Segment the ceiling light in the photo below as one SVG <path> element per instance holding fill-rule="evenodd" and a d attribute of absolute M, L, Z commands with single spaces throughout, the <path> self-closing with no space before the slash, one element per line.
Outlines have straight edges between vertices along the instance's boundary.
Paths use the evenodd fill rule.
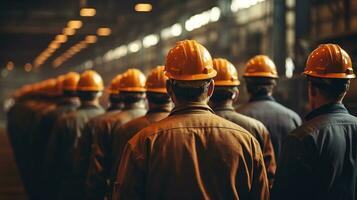
<path fill-rule="evenodd" d="M 69 21 L 67 25 L 69 26 L 67 27 L 74 29 L 78 29 L 82 27 L 82 22 L 79 20 L 73 20 Z"/>
<path fill-rule="evenodd" d="M 75 29 L 66 27 L 67 28 L 64 28 L 62 33 L 65 35 L 70 36 L 75 34 L 76 32 L 76 30 Z"/>
<path fill-rule="evenodd" d="M 85 17 L 92 17 L 96 15 L 96 9 L 92 8 L 82 8 L 80 11 L 80 16 Z"/>
<path fill-rule="evenodd" d="M 135 11 L 140 12 L 150 12 L 152 9 L 152 5 L 148 3 L 139 3 L 135 5 Z"/>
<path fill-rule="evenodd" d="M 85 40 L 86 42 L 91 44 L 96 42 L 97 41 L 97 37 L 94 35 L 89 35 L 87 36 L 86 36 Z"/>
<path fill-rule="evenodd" d="M 67 36 L 62 34 L 61 35 L 57 35 L 55 39 L 56 42 L 61 43 L 65 43 L 67 40 Z"/>
<path fill-rule="evenodd" d="M 97 35 L 100 36 L 109 36 L 111 33 L 111 29 L 110 28 L 106 28 L 102 27 L 104 28 L 98 28 L 97 31 Z"/>
<path fill-rule="evenodd" d="M 138 52 L 141 48 L 141 42 L 140 40 L 136 40 L 136 41 L 131 42 L 128 46 L 129 51 L 133 53 Z"/>
<path fill-rule="evenodd" d="M 143 46 L 146 48 L 153 46 L 155 46 L 159 41 L 159 36 L 155 34 L 150 34 L 152 35 L 145 36 L 143 39 Z"/>
<path fill-rule="evenodd" d="M 6 66 L 6 67 L 8 71 L 12 71 L 14 68 L 14 63 L 11 61 L 9 61 Z"/>

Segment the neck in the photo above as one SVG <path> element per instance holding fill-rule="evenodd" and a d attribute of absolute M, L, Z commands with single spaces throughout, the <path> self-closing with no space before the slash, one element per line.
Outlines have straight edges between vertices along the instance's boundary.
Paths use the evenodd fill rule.
<path fill-rule="evenodd" d="M 97 99 L 90 101 L 81 101 L 81 105 L 83 106 L 84 105 L 101 106 L 99 104 L 99 100 Z"/>
<path fill-rule="evenodd" d="M 171 110 L 172 108 L 172 104 L 171 102 L 163 104 L 157 104 L 150 102 L 149 103 L 149 110 L 153 110 L 159 108 L 168 108 L 166 109 Z"/>
<path fill-rule="evenodd" d="M 233 100 L 231 99 L 228 100 L 220 101 L 219 102 L 215 101 L 210 101 L 210 105 L 213 109 L 217 107 L 233 107 Z"/>

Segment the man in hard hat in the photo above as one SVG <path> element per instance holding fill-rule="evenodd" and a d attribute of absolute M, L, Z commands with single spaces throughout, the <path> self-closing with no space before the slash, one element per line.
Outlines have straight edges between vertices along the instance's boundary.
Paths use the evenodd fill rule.
<path fill-rule="evenodd" d="M 59 94 L 57 103 L 55 109 L 45 115 L 41 121 L 40 133 L 39 137 L 42 144 L 36 146 L 45 147 L 44 149 L 39 149 L 39 153 L 40 152 L 45 156 L 48 148 L 53 148 L 47 145 L 55 124 L 58 119 L 67 113 L 74 111 L 79 107 L 80 103 L 78 98 L 76 92 L 77 85 L 80 78 L 79 74 L 75 72 L 70 72 L 64 75 L 62 80 L 57 79 L 57 90 L 59 90 Z M 42 178 L 41 195 L 45 196 L 47 199 L 53 196 L 54 191 L 58 188 L 51 188 L 52 184 L 47 184 L 53 182 L 54 182 L 53 169 L 49 168 L 51 166 L 43 166 L 43 163 L 41 162 L 42 166 L 39 167 L 42 173 Z M 47 159 L 43 157 L 42 159 Z"/>
<path fill-rule="evenodd" d="M 249 102 L 238 109 L 237 112 L 254 118 L 262 122 L 267 128 L 270 134 L 274 150 L 276 160 L 279 160 L 279 156 L 281 151 L 281 144 L 289 132 L 293 130 L 301 124 L 301 118 L 293 111 L 276 102 L 272 95 L 273 95 L 273 90 L 276 85 L 276 80 L 278 76 L 275 64 L 270 58 L 264 55 L 258 55 L 249 60 L 246 64 L 246 67 L 244 75 L 247 90 L 250 96 Z"/>
<path fill-rule="evenodd" d="M 350 79 L 355 78 L 350 57 L 341 47 L 335 44 L 322 44 L 309 55 L 304 73 L 308 83 L 308 91 L 309 103 L 312 110 L 306 117 L 306 122 L 300 127 L 289 134 L 283 145 L 281 158 L 276 178 L 276 182 L 273 188 L 273 199 L 322 199 L 326 200 L 339 199 L 353 200 L 357 198 L 357 184 L 356 180 L 357 170 L 357 118 L 349 114 L 347 110 L 342 103 L 344 97 L 349 89 Z"/>
<path fill-rule="evenodd" d="M 213 68 L 210 53 L 200 44 L 192 40 L 185 40 L 177 43 L 175 47 L 170 50 L 166 58 L 165 71 L 169 79 L 167 83 L 167 90 L 174 103 L 175 107 L 168 117 L 145 128 L 135 135 L 128 143 L 123 153 L 114 188 L 114 199 L 226 199 L 269 199 L 269 187 L 262 153 L 258 142 L 251 134 L 241 127 L 214 114 L 207 104 L 214 89 L 214 78 L 217 72 Z"/>
<path fill-rule="evenodd" d="M 217 71 L 217 75 L 214 79 L 215 85 L 215 89 L 213 94 L 210 100 L 210 105 L 216 114 L 242 127 L 250 132 L 258 141 L 262 150 L 264 158 L 267 173 L 270 185 L 272 185 L 275 172 L 276 168 L 276 162 L 270 136 L 268 131 L 264 125 L 259 121 L 247 116 L 238 113 L 234 110 L 233 103 L 237 98 L 239 94 L 238 85 L 240 85 L 240 81 L 238 79 L 238 74 L 236 68 L 227 59 L 217 58 L 213 60 L 213 68 Z"/>
<path fill-rule="evenodd" d="M 108 90 L 109 98 L 108 96 L 109 101 L 109 105 L 107 109 L 107 112 L 116 111 L 120 111 L 124 108 L 124 104 L 123 101 L 120 96 L 118 88 L 119 88 L 120 80 L 122 76 L 122 74 L 118 74 L 120 75 L 115 76 L 111 82 L 110 86 L 109 86 Z"/>
<path fill-rule="evenodd" d="M 45 163 L 46 168 L 53 169 L 52 173 L 54 180 L 54 188 L 57 188 L 57 191 L 53 198 L 62 199 L 81 199 L 84 195 L 84 191 L 80 189 L 79 178 L 79 174 L 76 162 L 79 146 L 83 133 L 84 126 L 87 121 L 96 116 L 104 113 L 104 109 L 99 104 L 99 98 L 104 88 L 101 76 L 93 70 L 87 70 L 81 74 L 76 90 L 81 104 L 79 108 L 76 111 L 67 113 L 58 120 L 53 128 L 54 132 L 52 133 Z"/>
<path fill-rule="evenodd" d="M 164 66 L 158 66 L 151 71 L 147 78 L 146 85 L 147 93 L 147 97 L 149 105 L 149 109 L 145 116 L 135 119 L 121 126 L 116 127 L 113 133 L 113 161 L 111 180 L 115 180 L 118 166 L 120 162 L 123 151 L 127 143 L 137 132 L 153 123 L 166 118 L 169 114 L 172 108 L 172 102 L 170 96 L 168 96 L 166 88 L 166 82 L 168 79 L 164 72 Z"/>
<path fill-rule="evenodd" d="M 111 112 L 92 119 L 86 125 L 80 151 L 80 166 L 84 182 L 88 177 L 87 191 L 87 199 L 102 199 L 106 193 L 107 195 L 112 155 L 112 131 L 113 127 L 121 125 L 135 118 L 145 115 L 146 111 L 146 104 L 145 85 L 146 77 L 139 69 L 128 69 L 120 78 L 117 84 L 115 90 L 119 92 L 119 98 L 124 102 L 124 108 L 119 112 Z M 88 171 L 88 166 L 89 168 L 89 174 Z"/>

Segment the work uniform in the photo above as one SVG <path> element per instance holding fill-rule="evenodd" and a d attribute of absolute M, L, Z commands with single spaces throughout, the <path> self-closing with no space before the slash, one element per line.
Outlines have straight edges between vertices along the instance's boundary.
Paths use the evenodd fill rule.
<path fill-rule="evenodd" d="M 79 172 L 76 164 L 78 157 L 78 150 L 83 131 L 84 125 L 92 118 L 105 112 L 104 109 L 99 106 L 82 104 L 77 111 L 68 113 L 59 119 L 54 127 L 51 137 L 45 163 L 45 169 L 50 170 L 45 172 L 46 177 L 52 177 L 51 187 L 57 189 L 54 199 L 79 199 L 83 198 L 84 194 L 83 188 L 79 188 Z"/>
<path fill-rule="evenodd" d="M 335 103 L 321 106 L 306 116 L 306 121 L 303 125 L 292 132 L 287 138 L 283 145 L 281 159 L 277 173 L 273 194 L 274 199 L 309 199 L 340 200 L 345 199 L 352 200 L 357 198 L 357 138 L 357 118 L 349 114 L 343 104 Z"/>
<path fill-rule="evenodd" d="M 262 153 L 258 141 L 245 130 L 237 125 L 213 114 L 211 109 L 207 105 L 198 103 L 189 103 L 184 106 L 176 107 L 167 118 L 147 127 L 135 135 L 128 143 L 123 153 L 114 190 L 114 199 L 200 199 L 269 199 L 269 187 Z"/>
<path fill-rule="evenodd" d="M 238 109 L 237 112 L 248 116 L 258 120 L 262 122 L 266 127 L 269 131 L 274 149 L 275 155 L 276 160 L 279 160 L 279 156 L 281 152 L 281 147 L 283 140 L 287 137 L 288 133 L 296 128 L 301 125 L 301 118 L 293 111 L 276 102 L 274 98 L 270 96 L 260 96 L 251 98 L 249 102 Z"/>
<path fill-rule="evenodd" d="M 275 173 L 276 167 L 276 162 L 273 147 L 269 133 L 265 126 L 259 121 L 249 117 L 243 115 L 236 112 L 232 106 L 223 105 L 221 106 L 215 106 L 213 109 L 216 114 L 244 128 L 255 137 L 258 141 L 262 150 L 264 158 L 265 165 L 270 185 L 272 185 Z"/>
<path fill-rule="evenodd" d="M 86 125 L 80 150 L 80 170 L 82 173 L 83 180 L 83 185 L 87 187 L 86 191 L 87 199 L 95 199 L 104 198 L 103 194 L 108 190 L 107 185 L 111 167 L 112 145 L 112 130 L 114 126 L 119 126 L 133 119 L 141 116 L 146 113 L 146 109 L 137 104 L 129 104 L 120 112 L 113 111 L 92 119 Z M 87 177 L 87 185 L 85 182 Z"/>

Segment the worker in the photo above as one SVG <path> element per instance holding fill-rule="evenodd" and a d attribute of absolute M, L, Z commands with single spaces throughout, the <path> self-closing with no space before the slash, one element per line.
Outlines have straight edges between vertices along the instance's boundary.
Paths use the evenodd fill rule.
<path fill-rule="evenodd" d="M 155 122 L 166 118 L 169 114 L 172 108 L 172 102 L 170 97 L 168 96 L 166 88 L 166 82 L 168 79 L 164 73 L 164 66 L 158 66 L 151 71 L 147 78 L 146 85 L 148 104 L 149 102 L 149 109 L 145 116 L 140 117 L 131 121 L 127 123 L 122 126 L 116 128 L 113 132 L 113 156 L 114 161 L 113 165 L 113 169 L 111 177 L 112 181 L 115 180 L 118 166 L 121 159 L 122 153 L 127 142 L 138 132 L 142 129 Z"/>
<path fill-rule="evenodd" d="M 239 94 L 238 85 L 240 85 L 240 81 L 238 79 L 238 74 L 236 69 L 232 63 L 225 59 L 221 58 L 213 59 L 213 68 L 217 71 L 217 75 L 214 79 L 215 85 L 215 89 L 213 94 L 210 100 L 210 104 L 215 113 L 216 114 L 240 126 L 252 133 L 253 135 L 258 141 L 262 150 L 266 169 L 270 185 L 272 186 L 274 176 L 276 168 L 276 162 L 273 148 L 271 140 L 270 135 L 266 127 L 259 121 L 247 116 L 235 112 L 233 105 L 234 101 L 237 99 Z"/>
<path fill-rule="evenodd" d="M 80 78 L 79 74 L 75 72 L 70 72 L 62 77 L 62 81 L 60 75 L 57 79 L 56 89 L 59 94 L 57 103 L 55 109 L 48 113 L 44 116 L 41 122 L 40 132 L 39 138 L 41 138 L 40 143 L 40 147 L 39 152 L 42 152 L 43 156 L 41 159 L 45 159 L 46 153 L 48 148 L 53 148 L 50 146 L 48 146 L 49 138 L 51 138 L 51 133 L 53 132 L 53 128 L 58 119 L 67 113 L 74 111 L 79 107 L 80 103 L 78 98 L 76 92 L 77 85 Z M 41 161 L 42 166 L 38 167 L 42 172 L 42 179 L 41 194 L 44 198 L 42 199 L 48 199 L 52 197 L 57 188 L 51 188 L 52 184 L 47 183 L 54 182 L 58 182 L 58 180 L 54 181 L 54 177 L 60 178 L 52 175 L 53 169 L 47 167 L 49 166 L 44 166 L 43 161 Z"/>
<path fill-rule="evenodd" d="M 300 127 L 289 134 L 283 145 L 281 159 L 277 174 L 273 195 L 273 199 L 298 199 L 315 200 L 319 199 L 330 200 L 343 199 L 353 200 L 357 198 L 357 184 L 356 180 L 357 170 L 357 153 L 356 149 L 357 145 L 357 118 L 349 114 L 342 102 L 349 88 L 350 83 L 350 79 L 355 78 L 350 57 L 341 47 L 335 44 L 322 44 L 309 55 L 304 72 L 308 85 L 308 99 L 312 110 L 306 117 L 306 122 Z"/>
<path fill-rule="evenodd" d="M 124 104 L 122 99 L 120 97 L 118 88 L 120 83 L 120 80 L 122 76 L 122 74 L 118 74 L 120 75 L 115 76 L 111 82 L 111 83 L 108 89 L 109 97 L 109 107 L 107 108 L 107 112 L 114 111 L 120 111 L 124 108 Z"/>
<path fill-rule="evenodd" d="M 80 154 L 81 163 L 80 163 L 83 174 L 83 181 L 87 180 L 87 185 L 83 182 L 86 188 L 86 199 L 102 199 L 108 194 L 109 176 L 111 171 L 112 155 L 112 131 L 115 126 L 119 126 L 135 118 L 145 115 L 146 109 L 145 83 L 146 79 L 145 75 L 138 69 L 129 69 L 123 73 L 116 86 L 115 90 L 124 104 L 124 108 L 119 112 L 109 112 L 91 120 L 87 124 L 85 128 Z"/>
<path fill-rule="evenodd" d="M 213 68 L 210 54 L 205 47 L 193 40 L 179 41 L 169 52 L 166 58 L 165 73 L 169 79 L 166 86 L 168 93 L 175 105 L 168 118 L 152 124 L 137 133 L 128 142 L 123 153 L 118 171 L 114 189 L 113 199 L 251 199 L 269 199 L 269 187 L 262 153 L 258 142 L 251 134 L 241 127 L 214 114 L 207 103 L 214 90 L 214 83 L 213 79 L 217 73 Z"/>
<path fill-rule="evenodd" d="M 76 90 L 81 104 L 76 111 L 67 113 L 59 119 L 57 121 L 53 129 L 49 143 L 45 164 L 45 168 L 49 169 L 53 169 L 50 173 L 52 174 L 53 180 L 51 188 L 55 188 L 57 189 L 52 199 L 83 199 L 84 192 L 80 186 L 80 179 L 79 175 L 80 173 L 75 163 L 77 158 L 80 141 L 82 137 L 85 123 L 94 117 L 103 113 L 104 113 L 104 109 L 99 105 L 99 98 L 104 88 L 101 76 L 93 70 L 87 70 L 81 74 Z"/>
<path fill-rule="evenodd" d="M 270 58 L 264 55 L 258 55 L 249 60 L 246 64 L 246 67 L 244 75 L 247 90 L 250 96 L 250 101 L 238 109 L 237 112 L 259 120 L 266 126 L 270 134 L 274 150 L 276 160 L 279 160 L 279 156 L 281 151 L 281 144 L 289 132 L 293 130 L 301 124 L 301 118 L 295 112 L 276 102 L 272 95 L 278 76 L 275 64 Z"/>

